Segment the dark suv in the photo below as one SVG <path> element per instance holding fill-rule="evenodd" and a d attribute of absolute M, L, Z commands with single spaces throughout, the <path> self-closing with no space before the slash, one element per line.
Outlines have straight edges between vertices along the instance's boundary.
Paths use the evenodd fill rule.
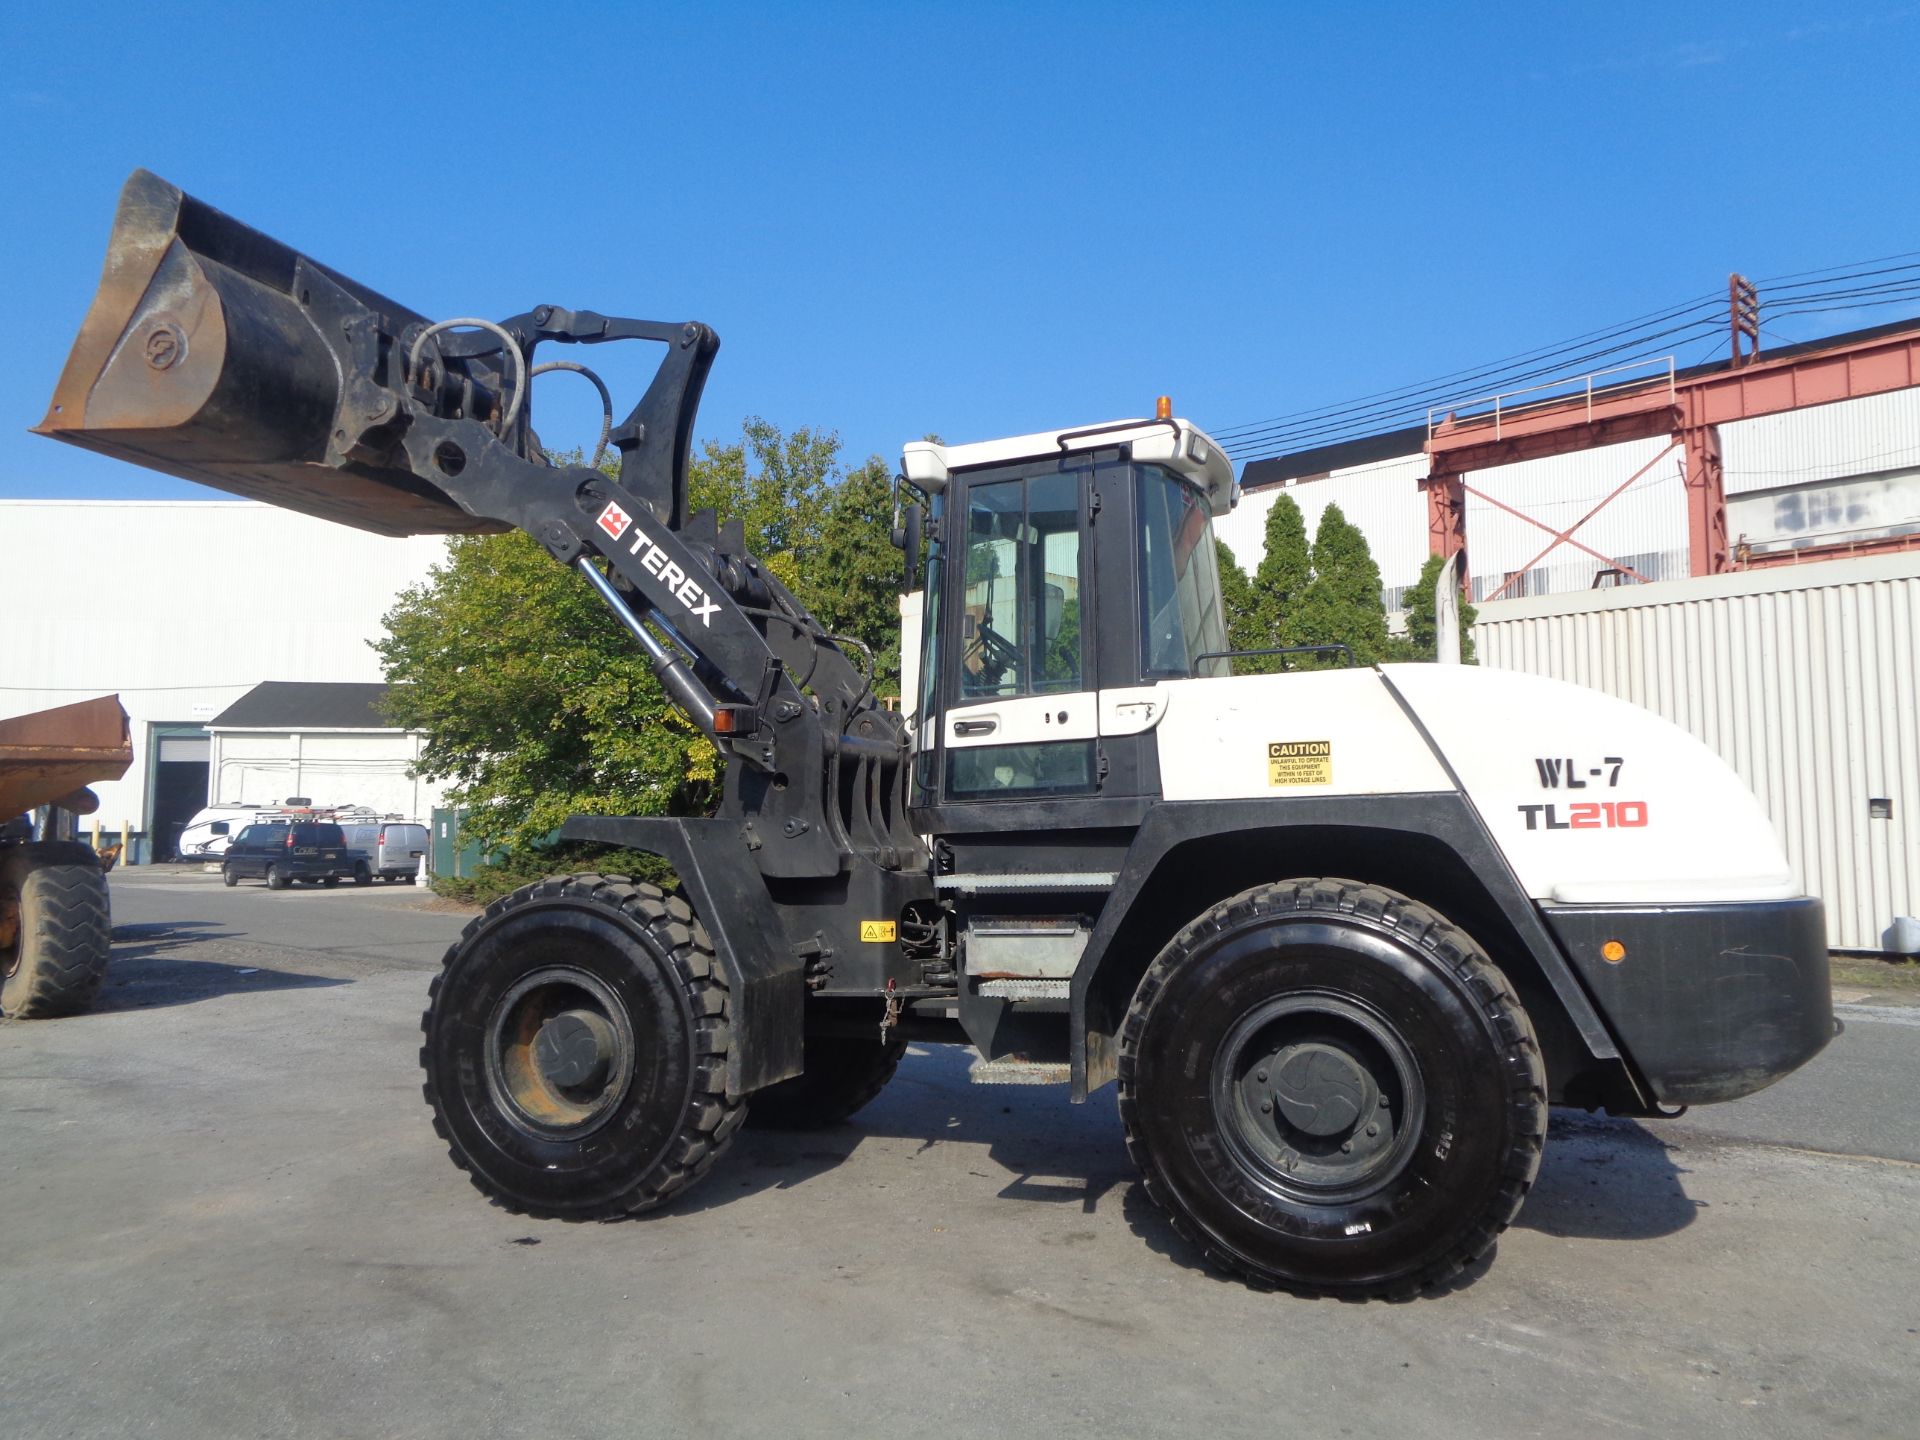
<path fill-rule="evenodd" d="M 358 865 L 366 864 L 367 857 L 361 852 L 348 848 L 340 825 L 321 821 L 249 825 L 233 838 L 225 854 L 222 873 L 225 885 L 232 887 L 242 878 L 264 878 L 268 889 L 280 890 L 295 880 L 317 881 L 335 887 L 342 878 L 353 876 Z"/>

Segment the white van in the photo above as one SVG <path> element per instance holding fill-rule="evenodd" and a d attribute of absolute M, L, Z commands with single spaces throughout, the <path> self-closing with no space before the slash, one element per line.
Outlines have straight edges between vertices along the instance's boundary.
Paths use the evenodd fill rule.
<path fill-rule="evenodd" d="M 427 849 L 428 833 L 425 825 L 408 821 L 358 821 L 342 817 L 339 821 L 345 834 L 348 847 L 365 853 L 367 862 L 364 872 L 356 870 L 356 884 L 370 884 L 375 877 L 385 882 L 401 879 L 413 884 L 417 879 L 421 858 Z"/>

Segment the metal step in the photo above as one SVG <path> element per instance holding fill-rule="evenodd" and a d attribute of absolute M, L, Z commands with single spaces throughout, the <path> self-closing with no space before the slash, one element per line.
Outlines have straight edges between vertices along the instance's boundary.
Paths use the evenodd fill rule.
<path fill-rule="evenodd" d="M 1006 1057 L 998 1060 L 976 1059 L 969 1070 L 969 1080 L 976 1084 L 1011 1085 L 1044 1085 L 1067 1084 L 1071 1079 L 1071 1066 L 1066 1062 L 1031 1061 L 1021 1057 Z"/>
<path fill-rule="evenodd" d="M 979 980 L 975 982 L 975 993 L 983 997 L 1007 999 L 1017 1001 L 1050 1000 L 1065 1000 L 1070 998 L 1071 979 L 1065 978 L 1051 979 L 1041 978 Z"/>

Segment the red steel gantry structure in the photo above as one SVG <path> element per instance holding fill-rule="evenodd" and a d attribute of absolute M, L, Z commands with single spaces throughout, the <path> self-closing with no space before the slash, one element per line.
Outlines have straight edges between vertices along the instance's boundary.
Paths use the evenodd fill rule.
<path fill-rule="evenodd" d="M 1427 495 L 1432 554 L 1450 555 L 1466 548 L 1465 501 L 1469 492 L 1533 524 L 1554 538 L 1520 573 L 1524 573 L 1562 543 L 1584 551 L 1611 567 L 1634 573 L 1572 537 L 1577 529 L 1677 446 L 1684 450 L 1691 572 L 1695 576 L 1917 546 L 1920 536 L 1905 535 L 1736 557 L 1730 552 L 1718 425 L 1920 385 L 1920 320 L 1833 342 L 1798 345 L 1780 356 L 1741 355 L 1719 367 L 1593 388 L 1503 410 L 1498 396 L 1490 410 L 1459 417 L 1449 414 L 1428 427 L 1429 475 L 1420 482 Z M 1492 467 L 1665 435 L 1671 444 L 1563 532 L 1467 485 L 1465 475 Z"/>

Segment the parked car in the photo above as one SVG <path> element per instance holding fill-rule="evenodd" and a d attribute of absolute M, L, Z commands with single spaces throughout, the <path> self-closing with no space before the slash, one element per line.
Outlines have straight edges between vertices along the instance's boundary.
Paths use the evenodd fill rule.
<path fill-rule="evenodd" d="M 366 869 L 355 873 L 356 883 L 369 884 L 375 877 L 384 882 L 399 880 L 413 883 L 417 880 L 420 860 L 427 848 L 428 834 L 426 826 L 416 822 L 348 822 L 341 825 L 348 845 L 369 857 Z"/>
<path fill-rule="evenodd" d="M 330 887 L 370 866 L 368 854 L 348 847 L 341 826 L 330 822 L 252 823 L 233 836 L 224 856 L 222 870 L 224 883 L 231 888 L 244 878 L 264 878 L 269 889 L 280 890 L 295 881 L 320 882 Z"/>

